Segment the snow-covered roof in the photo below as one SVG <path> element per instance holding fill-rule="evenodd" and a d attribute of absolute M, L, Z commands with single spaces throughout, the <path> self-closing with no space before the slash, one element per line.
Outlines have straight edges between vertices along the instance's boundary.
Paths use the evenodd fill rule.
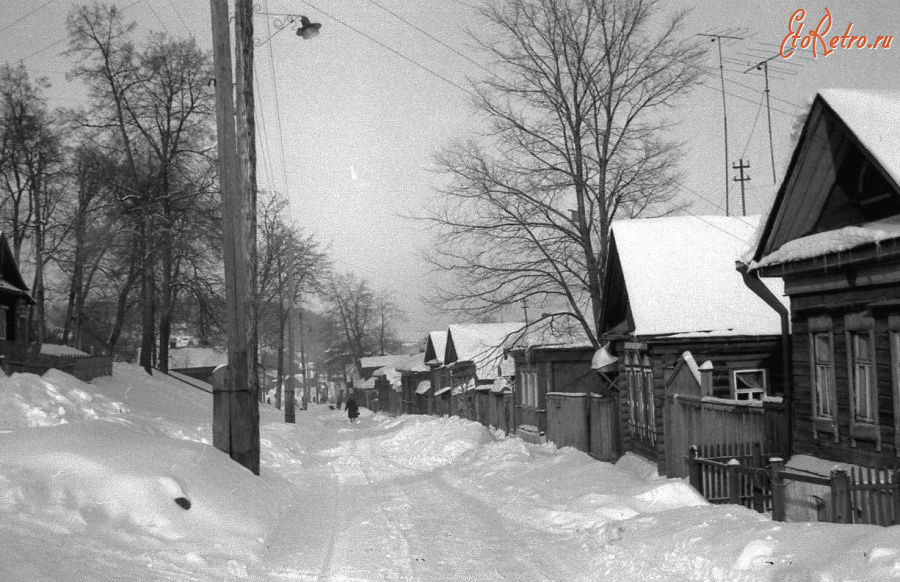
<path fill-rule="evenodd" d="M 819 95 L 840 117 L 869 152 L 895 180 L 900 181 L 900 148 L 897 143 L 900 138 L 900 96 L 896 93 L 850 89 L 824 89 L 819 91 Z"/>
<path fill-rule="evenodd" d="M 524 329 L 525 324 L 521 322 L 513 323 L 465 324 L 450 325 L 447 334 L 447 343 L 444 360 L 445 365 L 457 362 L 472 361 L 476 367 L 476 373 L 479 379 L 491 379 L 498 376 L 498 367 L 503 356 L 504 347 L 515 340 L 517 334 Z"/>
<path fill-rule="evenodd" d="M 759 217 L 680 216 L 674 217 L 614 221 L 612 232 L 623 275 L 636 336 L 653 336 L 677 334 L 734 335 L 773 335 L 781 333 L 780 319 L 777 313 L 745 285 L 734 265 L 755 235 Z M 783 298 L 783 282 L 779 279 L 766 279 L 765 283 L 777 297 Z"/>
<path fill-rule="evenodd" d="M 400 355 L 385 355 L 364 357 L 360 358 L 360 366 L 364 369 L 376 369 L 388 366 L 395 367 L 405 362 L 410 357 L 406 354 Z"/>
<path fill-rule="evenodd" d="M 40 353 L 46 355 L 76 356 L 83 357 L 90 355 L 85 352 L 74 347 L 56 344 L 46 343 L 41 344 Z"/>
<path fill-rule="evenodd" d="M 227 353 L 223 350 L 218 348 L 198 347 L 185 347 L 181 348 L 173 348 L 169 350 L 169 368 L 174 369 L 200 368 L 209 367 L 217 367 L 223 365 L 227 365 Z"/>
<path fill-rule="evenodd" d="M 426 372 L 430 370 L 429 366 L 425 364 L 424 352 L 419 353 L 408 356 L 407 359 L 396 365 L 397 369 L 401 372 Z"/>
<path fill-rule="evenodd" d="M 795 239 L 787 242 L 774 252 L 751 264 L 751 268 L 763 267 L 822 256 L 830 253 L 844 251 L 868 244 L 881 242 L 885 240 L 900 238 L 900 215 L 883 220 L 874 221 L 856 226 L 849 226 L 834 230 L 817 233 Z"/>
<path fill-rule="evenodd" d="M 573 349 L 593 346 L 582 326 L 574 317 L 568 314 L 562 314 L 544 318 L 530 324 L 521 334 L 516 334 L 515 338 L 508 344 L 510 349 L 537 348 L 550 349 Z"/>

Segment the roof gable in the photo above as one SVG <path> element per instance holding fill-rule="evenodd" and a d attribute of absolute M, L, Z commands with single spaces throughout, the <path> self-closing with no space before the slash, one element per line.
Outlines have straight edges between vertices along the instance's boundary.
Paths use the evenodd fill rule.
<path fill-rule="evenodd" d="M 822 90 L 814 101 L 785 176 L 753 253 L 751 268 L 815 257 L 890 238 L 900 237 L 900 229 L 889 227 L 895 221 L 885 220 L 900 215 L 900 147 L 900 97 L 883 93 L 849 90 Z"/>
<path fill-rule="evenodd" d="M 776 335 L 780 333 L 780 318 L 776 312 L 744 285 L 742 277 L 735 269 L 735 262 L 753 239 L 759 217 L 680 216 L 672 217 L 613 221 L 612 232 L 615 242 L 607 257 L 608 275 L 607 288 L 613 290 L 612 305 L 604 310 L 604 323 L 601 333 L 610 333 L 612 327 L 627 321 L 627 331 L 636 336 L 659 336 L 679 334 L 714 335 Z M 782 280 L 766 280 L 767 284 L 778 298 L 784 294 Z M 615 289 L 621 289 L 622 298 L 615 299 Z"/>
<path fill-rule="evenodd" d="M 447 331 L 433 331 L 429 333 L 426 343 L 426 346 L 424 358 L 425 362 L 428 362 L 440 365 L 444 364 L 444 359 L 446 347 Z"/>
<path fill-rule="evenodd" d="M 447 334 L 444 365 L 460 362 L 474 362 L 476 369 L 476 373 L 479 379 L 488 379 L 497 377 L 505 346 L 515 340 L 518 334 L 524 330 L 526 324 L 519 322 L 513 323 L 469 324 L 465 325 L 457 324 L 449 326 Z"/>

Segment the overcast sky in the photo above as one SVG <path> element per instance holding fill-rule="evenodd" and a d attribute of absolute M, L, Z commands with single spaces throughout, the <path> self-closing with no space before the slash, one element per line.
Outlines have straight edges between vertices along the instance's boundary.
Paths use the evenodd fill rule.
<path fill-rule="evenodd" d="M 479 0 L 354 0 L 306 1 L 260 0 L 254 26 L 261 43 L 256 50 L 259 187 L 288 193 L 297 223 L 329 245 L 338 268 L 365 276 L 377 286 L 392 288 L 410 315 L 404 331 L 415 337 L 445 326 L 451 320 L 427 312 L 419 298 L 430 288 L 417 252 L 430 243 L 429 234 L 402 217 L 427 204 L 438 178 L 430 170 L 434 150 L 473 129 L 467 79 L 484 75 L 484 61 L 474 49 L 466 31 L 484 32 L 473 7 Z M 853 23 L 852 34 L 900 35 L 900 12 L 895 1 L 698 1 L 663 1 L 665 10 L 692 8 L 686 34 L 717 33 L 743 38 L 723 42 L 730 160 L 749 159 L 748 213 L 760 213 L 770 205 L 773 187 L 763 77 L 757 72 L 743 73 L 755 62 L 777 54 L 795 9 L 806 9 L 805 31 L 817 26 L 828 6 L 834 21 L 829 37 Z M 896 90 L 900 77 L 900 44 L 885 50 L 839 50 L 812 60 L 810 50 L 800 50 L 790 60 L 771 60 L 770 89 L 776 175 L 781 179 L 790 155 L 790 126 L 821 87 L 848 87 Z M 717 52 L 710 42 L 709 77 L 674 109 L 680 123 L 676 135 L 685 142 L 685 195 L 694 214 L 724 214 L 725 168 L 722 105 Z M 51 106 L 76 106 L 84 90 L 64 78 L 72 63 L 59 53 L 66 48 L 64 20 L 74 0 L 0 0 L 0 55 L 5 62 L 23 61 L 34 76 L 46 76 L 53 85 L 48 94 Z M 211 47 L 208 0 L 130 0 L 117 3 L 138 26 L 137 40 L 153 29 L 177 36 L 194 35 L 203 48 Z M 302 41 L 289 28 L 279 33 L 276 22 L 289 13 L 306 15 L 324 25 L 316 39 Z M 731 182 L 731 209 L 740 209 L 739 189 Z"/>

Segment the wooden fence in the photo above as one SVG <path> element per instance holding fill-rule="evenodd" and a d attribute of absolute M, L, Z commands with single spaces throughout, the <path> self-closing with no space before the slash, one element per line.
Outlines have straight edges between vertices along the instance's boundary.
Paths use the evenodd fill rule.
<path fill-rule="evenodd" d="M 742 443 L 738 444 L 692 446 L 685 460 L 691 485 L 712 504 L 740 504 L 760 512 L 772 512 L 773 496 L 769 469 L 765 465 L 763 460 L 777 455 L 763 455 L 759 444 Z"/>
<path fill-rule="evenodd" d="M 586 452 L 589 450 L 589 425 L 588 421 L 590 412 L 586 393 L 578 393 L 551 392 L 546 394 L 547 425 L 546 438 L 559 446 L 571 446 Z"/>
<path fill-rule="evenodd" d="M 41 375 L 52 369 L 58 369 L 86 382 L 98 377 L 112 375 L 112 357 L 106 356 L 51 355 L 38 353 L 39 348 L 34 344 L 18 344 L 14 342 L 3 342 L 0 346 L 0 351 L 3 355 L 3 367 L 6 373 L 32 373 Z"/>
<path fill-rule="evenodd" d="M 893 470 L 852 467 L 850 471 L 837 468 L 827 477 L 794 472 L 786 469 L 782 457 L 761 454 L 759 444 L 748 447 L 744 445 L 719 445 L 703 447 L 692 446 L 686 459 L 691 485 L 713 504 L 738 504 L 763 512 L 771 512 L 773 520 L 785 522 L 787 509 L 785 489 L 791 481 L 812 484 L 827 488 L 829 500 L 823 519 L 837 523 L 891 526 L 900 523 L 900 469 Z"/>
<path fill-rule="evenodd" d="M 670 477 L 688 477 L 684 454 L 692 445 L 710 445 L 718 443 L 761 443 L 763 450 L 787 450 L 786 409 L 782 402 L 742 403 L 684 395 L 667 395 L 663 413 L 665 441 L 665 474 Z"/>

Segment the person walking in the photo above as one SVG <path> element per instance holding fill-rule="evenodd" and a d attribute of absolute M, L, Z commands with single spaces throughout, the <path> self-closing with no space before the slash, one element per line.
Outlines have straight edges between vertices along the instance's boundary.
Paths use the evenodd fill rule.
<path fill-rule="evenodd" d="M 346 409 L 348 417 L 351 423 L 355 422 L 359 415 L 359 408 L 355 398 L 351 393 L 348 397 L 346 404 Z"/>

